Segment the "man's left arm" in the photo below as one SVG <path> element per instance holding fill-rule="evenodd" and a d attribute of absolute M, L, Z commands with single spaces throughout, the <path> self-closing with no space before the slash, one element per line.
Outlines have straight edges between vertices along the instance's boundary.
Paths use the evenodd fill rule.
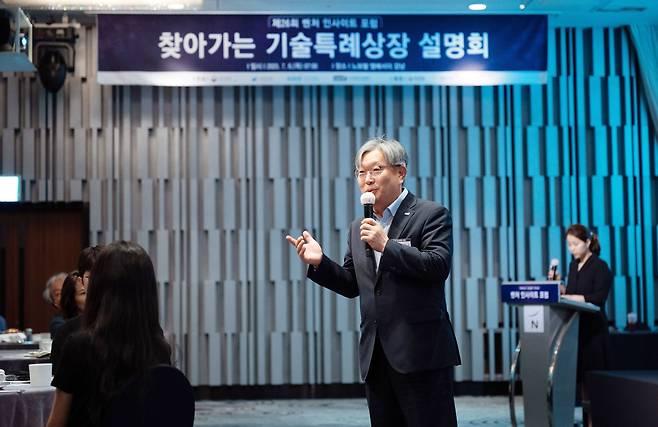
<path fill-rule="evenodd" d="M 417 247 L 404 245 L 391 239 L 387 242 L 380 261 L 379 268 L 383 270 L 387 270 L 432 284 L 445 281 L 450 272 L 452 252 L 452 221 L 448 209 L 442 206 L 435 206 L 426 217 L 421 230 L 421 239 Z M 420 215 L 421 211 L 415 214 Z"/>

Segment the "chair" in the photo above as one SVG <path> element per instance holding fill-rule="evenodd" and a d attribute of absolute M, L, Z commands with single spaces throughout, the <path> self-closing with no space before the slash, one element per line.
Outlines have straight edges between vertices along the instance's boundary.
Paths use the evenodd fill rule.
<path fill-rule="evenodd" d="M 134 381 L 128 384 L 120 395 L 112 401 L 106 415 L 103 426 L 110 427 L 192 427 L 194 420 L 195 405 L 192 387 L 183 373 L 174 367 L 167 365 L 159 365 L 149 369 L 140 382 Z"/>

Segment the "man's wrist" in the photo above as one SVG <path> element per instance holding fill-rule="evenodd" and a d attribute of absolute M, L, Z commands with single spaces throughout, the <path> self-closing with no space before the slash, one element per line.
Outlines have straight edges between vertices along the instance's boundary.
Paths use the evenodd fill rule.
<path fill-rule="evenodd" d="M 322 259 L 320 259 L 320 261 L 316 264 L 312 264 L 314 263 L 308 264 L 312 267 L 313 271 L 317 271 L 318 270 L 320 265 L 322 261 Z"/>

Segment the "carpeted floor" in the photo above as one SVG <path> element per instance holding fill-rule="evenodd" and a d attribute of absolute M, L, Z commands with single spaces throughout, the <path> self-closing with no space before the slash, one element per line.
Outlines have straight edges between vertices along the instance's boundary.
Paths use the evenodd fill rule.
<path fill-rule="evenodd" d="M 218 401 L 200 401 L 196 403 L 195 426 L 202 427 L 364 427 L 370 426 L 366 402 L 362 399 L 300 399 L 300 400 Z M 511 426 L 507 397 L 477 397 L 461 396 L 456 398 L 456 406 L 459 426 Z M 522 400 L 517 398 L 517 418 L 522 426 Z M 576 420 L 580 422 L 581 416 L 580 411 L 576 410 Z"/>

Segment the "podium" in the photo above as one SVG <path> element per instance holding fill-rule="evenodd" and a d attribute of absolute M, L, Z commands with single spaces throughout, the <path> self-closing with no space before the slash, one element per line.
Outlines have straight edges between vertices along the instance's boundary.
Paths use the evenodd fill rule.
<path fill-rule="evenodd" d="M 600 308 L 590 303 L 581 303 L 562 298 L 560 294 L 560 281 L 526 281 L 524 282 L 504 282 L 501 286 L 501 300 L 506 303 L 519 306 L 519 321 L 520 339 L 514 354 L 510 371 L 509 399 L 511 423 L 513 427 L 517 425 L 514 401 L 514 387 L 520 362 L 520 376 L 523 386 L 524 423 L 526 427 L 551 427 L 572 426 L 574 422 L 574 411 L 576 392 L 576 376 L 578 345 L 579 315 L 582 312 L 597 312 Z"/>

